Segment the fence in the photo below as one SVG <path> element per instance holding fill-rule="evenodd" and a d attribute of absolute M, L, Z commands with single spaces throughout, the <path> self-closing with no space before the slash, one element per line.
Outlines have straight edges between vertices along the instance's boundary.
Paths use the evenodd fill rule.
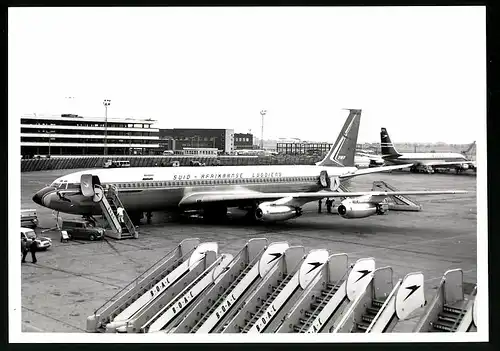
<path fill-rule="evenodd" d="M 222 166 L 240 166 L 263 165 L 313 165 L 322 158 L 302 155 L 278 155 L 276 156 L 257 156 L 252 157 L 244 156 L 221 156 L 217 158 L 209 157 L 164 156 L 97 156 L 75 157 L 64 157 L 37 159 L 25 159 L 21 160 L 21 172 L 28 172 L 48 170 L 88 168 L 102 168 L 106 160 L 118 160 L 129 161 L 131 167 L 158 167 L 171 165 L 173 161 L 178 161 L 181 166 L 190 166 L 190 161 L 195 160 L 203 163 L 207 166 L 214 166 L 217 162 Z"/>

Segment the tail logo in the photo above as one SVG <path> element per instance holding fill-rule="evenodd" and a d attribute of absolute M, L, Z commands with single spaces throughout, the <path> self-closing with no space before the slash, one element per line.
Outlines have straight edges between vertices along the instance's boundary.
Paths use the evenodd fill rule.
<path fill-rule="evenodd" d="M 339 154 L 344 144 L 347 139 L 347 135 L 348 135 L 350 130 L 352 127 L 355 120 L 355 118 L 353 118 L 350 122 L 342 136 L 342 138 L 339 142 L 335 149 L 332 153 L 330 157 L 330 161 L 334 161 L 345 158 L 345 155 L 341 155 L 339 158 Z"/>

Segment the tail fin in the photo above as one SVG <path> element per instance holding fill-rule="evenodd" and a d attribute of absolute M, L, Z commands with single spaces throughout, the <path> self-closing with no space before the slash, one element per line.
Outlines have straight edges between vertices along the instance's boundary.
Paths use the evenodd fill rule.
<path fill-rule="evenodd" d="M 400 156 L 398 155 L 402 155 L 395 149 L 387 131 L 386 128 L 381 128 L 380 137 L 381 135 L 381 148 L 382 156 L 395 155 Z"/>
<path fill-rule="evenodd" d="M 349 109 L 350 112 L 340 132 L 336 141 L 323 160 L 315 164 L 317 165 L 322 166 L 354 166 L 354 158 L 356 150 L 356 146 L 358 135 L 361 113 L 361 109 Z"/>

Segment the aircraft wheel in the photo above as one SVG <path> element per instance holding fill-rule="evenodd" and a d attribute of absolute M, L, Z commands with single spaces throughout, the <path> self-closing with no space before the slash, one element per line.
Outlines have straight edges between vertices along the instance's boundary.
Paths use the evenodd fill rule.
<path fill-rule="evenodd" d="M 143 213 L 141 212 L 129 212 L 128 214 L 130 219 L 134 225 L 136 225 L 141 224 L 141 220 L 143 217 Z"/>

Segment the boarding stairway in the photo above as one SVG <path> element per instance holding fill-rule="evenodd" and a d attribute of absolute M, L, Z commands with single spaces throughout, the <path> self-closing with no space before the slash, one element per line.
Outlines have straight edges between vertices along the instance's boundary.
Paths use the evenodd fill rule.
<path fill-rule="evenodd" d="M 122 312 L 141 296 L 170 274 L 181 264 L 190 258 L 191 255 L 200 244 L 199 239 L 195 238 L 183 240 L 176 248 L 168 253 L 154 264 L 147 270 L 128 285 L 112 297 L 104 304 L 94 312 L 94 314 L 88 317 L 86 329 L 87 332 L 102 332 L 106 331 L 106 325 L 111 322 Z"/>
<path fill-rule="evenodd" d="M 138 238 L 138 233 L 134 225 L 123 206 L 118 194 L 116 187 L 111 185 L 102 190 L 104 194 L 99 202 L 103 213 L 111 229 L 111 232 L 107 230 L 105 235 L 116 239 Z M 118 222 L 117 209 L 119 207 L 123 208 L 123 223 Z M 100 187 L 98 184 L 94 187 Z"/>
<path fill-rule="evenodd" d="M 403 280 L 399 280 L 387 297 L 381 296 L 376 285 L 378 282 L 374 280 L 375 291 L 373 291 L 374 297 L 371 303 L 377 306 L 366 310 L 369 314 L 362 315 L 362 321 L 369 324 L 366 330 L 367 333 L 387 333 L 392 331 L 398 322 L 405 319 L 415 311 L 425 305 L 424 286 L 424 278 L 422 273 L 418 272 L 414 272 L 406 275 Z M 385 298 L 385 302 L 381 305 L 381 300 Z M 374 313 L 379 308 L 377 314 Z"/>
<path fill-rule="evenodd" d="M 246 303 L 248 297 L 263 280 L 267 273 L 277 264 L 279 259 L 289 247 L 288 243 L 284 242 L 278 242 L 276 243 L 271 243 L 260 257 L 251 267 L 247 267 L 238 277 L 236 280 L 219 299 L 214 304 L 218 306 L 212 311 L 207 312 L 190 331 L 190 333 L 222 333 L 228 324 L 240 311 Z"/>
<path fill-rule="evenodd" d="M 422 211 L 422 206 L 419 202 L 412 198 L 406 195 L 392 195 L 386 197 L 385 201 L 389 210 L 398 211 Z M 372 185 L 372 191 L 398 191 L 398 189 L 390 185 L 386 182 L 382 181 L 374 181 Z M 351 192 L 352 190 L 345 184 L 340 184 L 336 192 Z M 344 200 L 345 196 L 339 199 Z M 337 203 L 340 204 L 340 202 Z"/>
<path fill-rule="evenodd" d="M 188 285 L 163 308 L 140 328 L 140 332 L 147 333 L 159 332 L 163 330 L 187 309 L 190 305 L 195 303 L 202 295 L 205 291 L 227 267 L 234 256 L 227 254 L 222 254 L 195 279 Z M 134 328 L 132 332 L 136 331 Z"/>
<path fill-rule="evenodd" d="M 237 255 L 219 254 L 217 242 L 200 243 L 199 238 L 185 240 L 95 311 L 87 320 L 87 332 L 150 333 L 391 333 L 400 321 L 407 319 L 425 305 L 423 275 L 418 272 L 408 274 L 394 285 L 392 267 L 375 268 L 375 259 L 362 257 L 350 267 L 346 253 L 329 255 L 327 249 L 313 250 L 306 255 L 303 247 L 281 242 L 269 244 L 265 238 L 250 239 Z M 463 282 L 463 272 L 459 269 L 446 272 L 432 301 L 428 305 L 413 332 L 456 332 L 477 330 L 477 287 Z"/>
<path fill-rule="evenodd" d="M 345 254 L 334 254 L 329 257 L 327 262 L 317 274 L 287 315 L 282 323 L 277 330 L 278 333 L 313 333 L 328 332 L 335 321 L 349 305 L 349 303 L 356 295 L 358 290 L 363 290 L 370 278 L 370 274 L 375 268 L 375 262 L 373 258 L 367 258 L 358 260 L 349 271 L 348 262 L 348 256 Z M 358 271 L 367 273 L 360 276 Z M 348 272 L 356 272 L 351 274 Z"/>
<path fill-rule="evenodd" d="M 226 300 L 228 296 L 234 289 L 259 261 L 268 245 L 267 239 L 259 238 L 254 238 L 249 240 L 243 248 L 217 277 L 213 283 L 213 285 L 206 290 L 200 300 L 195 303 L 192 308 L 188 309 L 181 318 L 173 322 L 171 328 L 165 328 L 168 333 L 195 333 L 207 320 L 224 301 L 232 303 Z"/>
<path fill-rule="evenodd" d="M 422 205 L 414 199 L 406 195 L 393 195 L 387 197 L 386 200 L 389 210 L 404 211 L 419 211 L 422 209 Z M 374 181 L 372 187 L 372 191 L 393 191 L 395 192 L 399 190 L 394 187 L 383 181 Z"/>
<path fill-rule="evenodd" d="M 275 330 L 276 326 L 299 297 L 302 292 L 321 268 L 327 262 L 328 256 L 328 250 L 313 250 L 306 257 L 304 248 L 300 246 L 295 246 L 287 249 L 279 261 L 266 275 L 263 280 L 255 290 L 247 299 L 245 304 L 238 314 L 229 323 L 223 333 L 261 333 Z"/>
<path fill-rule="evenodd" d="M 428 306 L 415 328 L 413 332 L 472 332 L 477 330 L 476 303 L 476 299 L 477 285 L 469 297 L 465 296 L 463 288 L 463 271 L 460 269 L 454 269 L 446 272 L 443 277 L 438 288 L 436 295 Z"/>
<path fill-rule="evenodd" d="M 199 244 L 193 251 L 189 258 L 185 260 L 172 271 L 164 278 L 149 289 L 114 318 L 113 322 L 106 325 L 106 332 L 133 333 L 140 332 L 140 328 L 146 324 L 166 305 L 188 285 L 195 280 L 216 261 L 218 254 L 218 247 L 217 243 L 211 242 Z"/>
<path fill-rule="evenodd" d="M 395 300 L 393 299 L 400 290 L 401 280 L 395 287 L 393 284 L 393 273 L 391 267 L 383 267 L 377 269 L 372 273 L 368 283 L 363 291 L 359 293 L 338 323 L 331 332 L 336 333 L 355 333 L 378 332 L 387 332 L 391 330 L 398 321 L 394 317 Z M 421 283 L 419 291 L 411 301 L 418 301 L 414 304 L 408 304 L 410 307 L 414 305 L 420 307 L 424 304 L 423 291 L 423 276 L 420 274 Z M 415 308 L 410 308 L 404 311 L 408 314 L 412 312 Z"/>

